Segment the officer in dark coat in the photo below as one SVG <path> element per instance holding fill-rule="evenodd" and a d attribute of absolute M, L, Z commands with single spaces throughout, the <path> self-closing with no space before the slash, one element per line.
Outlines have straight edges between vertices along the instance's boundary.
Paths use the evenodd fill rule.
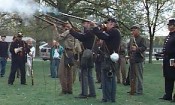
<path fill-rule="evenodd" d="M 26 42 L 22 40 L 23 35 L 21 34 L 23 33 L 18 33 L 16 41 L 12 42 L 10 48 L 11 55 L 12 57 L 11 66 L 11 70 L 8 81 L 8 84 L 13 85 L 14 79 L 15 81 L 15 76 L 17 69 L 20 69 L 21 77 L 21 83 L 22 85 L 26 85 L 26 77 L 25 64 L 27 61 L 27 54 L 29 54 L 30 50 Z"/>
<path fill-rule="evenodd" d="M 175 19 L 171 19 L 167 25 L 168 25 L 168 27 L 169 31 L 170 31 L 168 36 L 166 38 L 164 42 L 163 51 L 163 56 L 164 54 L 163 61 L 163 74 L 165 78 L 165 95 L 160 99 L 167 100 L 171 100 L 175 101 L 175 93 L 173 97 L 172 97 L 174 85 L 175 79 L 175 46 L 174 48 L 175 42 Z"/>
<path fill-rule="evenodd" d="M 107 101 L 115 102 L 116 97 L 116 70 L 114 62 L 112 62 L 109 56 L 114 52 L 118 53 L 120 43 L 121 39 L 121 36 L 119 31 L 116 27 L 117 22 L 116 21 L 114 18 L 109 18 L 107 19 L 106 28 L 108 30 L 104 31 L 100 30 L 98 26 L 97 28 L 97 25 L 92 23 L 92 25 L 94 25 L 93 31 L 98 38 L 104 40 L 103 46 L 104 48 L 103 54 L 102 67 L 102 75 L 101 73 L 102 79 L 102 87 L 103 97 L 102 102 L 109 102 Z M 112 75 L 107 75 L 110 74 Z"/>

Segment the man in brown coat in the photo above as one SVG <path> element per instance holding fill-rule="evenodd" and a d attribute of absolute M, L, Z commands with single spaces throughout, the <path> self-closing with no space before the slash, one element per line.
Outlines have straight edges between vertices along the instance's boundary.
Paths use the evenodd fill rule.
<path fill-rule="evenodd" d="M 64 52 L 62 57 L 60 61 L 59 71 L 58 75 L 59 74 L 60 83 L 61 83 L 62 90 L 61 94 L 70 94 L 74 93 L 72 92 L 73 76 L 73 69 L 72 71 L 74 60 L 74 50 L 75 40 L 73 36 L 69 34 L 69 29 L 68 31 L 66 25 L 67 25 L 66 23 L 63 27 L 65 30 L 59 37 L 60 42 L 63 42 L 61 43 L 64 48 Z"/>

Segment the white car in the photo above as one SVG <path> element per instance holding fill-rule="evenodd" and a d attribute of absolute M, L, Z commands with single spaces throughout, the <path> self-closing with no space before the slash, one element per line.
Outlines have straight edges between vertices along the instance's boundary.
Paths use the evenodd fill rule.
<path fill-rule="evenodd" d="M 39 46 L 39 51 L 40 49 L 39 53 L 40 51 L 40 57 L 44 60 L 50 60 L 50 54 L 51 48 L 48 44 L 47 42 L 46 44 Z"/>

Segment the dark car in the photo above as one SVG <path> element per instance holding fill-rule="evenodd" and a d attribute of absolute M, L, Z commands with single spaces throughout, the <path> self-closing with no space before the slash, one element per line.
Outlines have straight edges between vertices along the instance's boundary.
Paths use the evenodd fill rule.
<path fill-rule="evenodd" d="M 156 54 L 154 54 L 156 59 L 156 60 L 163 59 L 163 53 L 161 52 L 156 52 Z"/>

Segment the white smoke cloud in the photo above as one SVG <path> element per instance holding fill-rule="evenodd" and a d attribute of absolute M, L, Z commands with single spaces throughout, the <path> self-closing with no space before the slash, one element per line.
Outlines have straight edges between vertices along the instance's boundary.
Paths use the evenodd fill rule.
<path fill-rule="evenodd" d="M 33 0 L 0 0 L 0 13 L 18 14 L 22 19 L 23 17 L 23 19 L 32 17 L 36 12 L 40 12 L 44 13 L 54 11 L 52 12 L 56 12 L 56 10 L 50 7 L 48 7 L 41 5 Z"/>
<path fill-rule="evenodd" d="M 13 14 L 17 14 L 21 17 L 29 17 L 33 16 L 33 15 L 39 8 L 39 4 L 35 2 L 32 0 L 0 0 L 0 12 L 8 13 Z"/>

